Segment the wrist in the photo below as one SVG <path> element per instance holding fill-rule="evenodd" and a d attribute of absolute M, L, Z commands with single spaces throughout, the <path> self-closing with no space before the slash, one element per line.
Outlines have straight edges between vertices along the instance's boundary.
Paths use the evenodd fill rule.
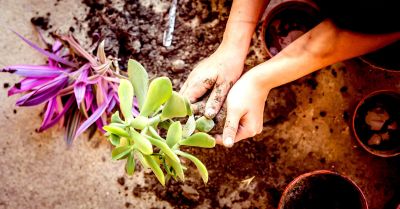
<path fill-rule="evenodd" d="M 241 79 L 243 78 L 248 79 L 249 79 L 250 83 L 254 86 L 255 89 L 259 90 L 266 101 L 266 99 L 270 90 L 276 86 L 271 85 L 272 83 L 273 82 L 269 82 L 269 80 L 265 73 L 263 71 L 259 66 L 256 66 L 244 74 Z"/>
<path fill-rule="evenodd" d="M 234 51 L 241 58 L 245 59 L 247 55 L 256 24 L 257 23 L 243 22 L 235 22 L 231 21 L 233 22 L 228 22 L 226 29 L 224 33 L 223 38 L 221 43 L 221 47 L 228 49 L 230 50 L 228 51 Z"/>

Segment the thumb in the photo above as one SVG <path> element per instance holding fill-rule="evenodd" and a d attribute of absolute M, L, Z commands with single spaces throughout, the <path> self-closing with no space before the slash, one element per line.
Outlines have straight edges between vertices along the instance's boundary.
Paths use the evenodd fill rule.
<path fill-rule="evenodd" d="M 224 128 L 223 133 L 223 143 L 225 147 L 232 147 L 235 141 L 234 140 L 236 136 L 238 129 L 239 124 L 240 116 L 238 113 L 238 111 L 233 111 L 229 109 L 228 110 Z"/>

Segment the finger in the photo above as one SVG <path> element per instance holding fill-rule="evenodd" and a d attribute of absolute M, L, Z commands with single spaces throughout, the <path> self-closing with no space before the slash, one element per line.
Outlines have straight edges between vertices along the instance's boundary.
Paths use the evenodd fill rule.
<path fill-rule="evenodd" d="M 235 140 L 235 142 L 241 141 L 241 140 L 249 138 L 254 136 L 256 134 L 247 127 L 240 125 L 239 126 Z"/>
<path fill-rule="evenodd" d="M 229 90 L 232 86 L 231 83 L 226 82 L 220 83 L 217 82 L 208 100 L 207 101 L 204 114 L 207 118 L 214 118 L 221 108 L 224 102 Z"/>
<path fill-rule="evenodd" d="M 228 113 L 225 124 L 223 132 L 223 142 L 224 146 L 228 147 L 232 147 L 235 141 L 233 140 L 236 138 L 236 134 L 238 129 L 239 121 L 242 115 L 237 112 L 239 111 L 235 111 L 229 108 L 229 105 L 228 107 Z"/>
<path fill-rule="evenodd" d="M 262 123 L 256 121 L 262 121 L 262 118 L 261 120 L 257 120 L 257 116 L 253 117 L 248 116 L 247 114 L 243 116 L 241 121 L 240 122 L 238 130 L 236 135 L 235 142 L 252 137 L 260 133 L 262 132 L 263 127 Z"/>
<path fill-rule="evenodd" d="M 179 94 L 183 95 L 186 89 L 187 89 L 187 87 L 188 83 L 187 85 L 188 81 L 187 79 L 184 84 L 182 86 L 179 92 Z"/>
<path fill-rule="evenodd" d="M 195 114 L 196 115 L 201 113 L 204 112 L 205 108 L 205 103 L 206 105 L 205 101 L 200 101 L 198 102 L 197 102 L 193 104 L 191 104 L 192 110 L 193 110 L 193 114 Z"/>
<path fill-rule="evenodd" d="M 197 99 L 204 95 L 206 92 L 214 86 L 216 79 L 212 78 L 205 78 L 203 79 L 198 79 L 194 82 L 190 82 L 187 87 L 183 93 L 183 95 L 187 97 L 190 101 L 192 103 L 197 101 Z"/>
<path fill-rule="evenodd" d="M 215 135 L 214 137 L 216 141 L 216 144 L 223 145 L 223 143 L 222 136 L 219 134 Z"/>

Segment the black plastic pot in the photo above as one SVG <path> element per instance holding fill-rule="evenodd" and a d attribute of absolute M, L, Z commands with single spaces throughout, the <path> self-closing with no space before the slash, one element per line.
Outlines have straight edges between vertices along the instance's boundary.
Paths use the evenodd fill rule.
<path fill-rule="evenodd" d="M 353 181 L 346 177 L 334 172 L 326 170 L 319 170 L 304 174 L 298 177 L 289 184 L 285 190 L 280 200 L 278 209 L 368 209 L 367 201 L 361 190 Z"/>
<path fill-rule="evenodd" d="M 374 155 L 382 157 L 391 157 L 400 155 L 400 92 L 392 90 L 381 90 L 373 92 L 362 99 L 357 106 L 353 114 L 352 127 L 356 139 L 363 148 Z M 378 114 L 378 116 L 374 123 L 370 123 L 372 119 L 367 119 L 367 114 Z"/>
<path fill-rule="evenodd" d="M 371 53 L 361 56 L 360 59 L 364 62 L 373 67 L 377 69 L 380 69 L 385 71 L 394 72 L 400 72 L 400 61 L 399 57 L 400 45 L 400 41 L 398 41 L 394 43 L 381 49 Z"/>
<path fill-rule="evenodd" d="M 311 1 L 305 0 L 286 0 L 274 6 L 267 8 L 265 19 L 262 26 L 262 43 L 267 52 L 271 57 L 275 55 L 289 44 L 315 26 L 321 21 L 319 10 L 316 4 Z"/>

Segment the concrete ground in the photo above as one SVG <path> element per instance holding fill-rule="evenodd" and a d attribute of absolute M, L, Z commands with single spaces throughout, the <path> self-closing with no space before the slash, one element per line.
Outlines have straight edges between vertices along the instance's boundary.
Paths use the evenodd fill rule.
<path fill-rule="evenodd" d="M 86 136 L 80 137 L 71 148 L 67 148 L 63 139 L 63 131 L 57 127 L 43 133 L 34 132 L 41 122 L 40 113 L 43 107 L 19 108 L 15 106 L 16 96 L 7 97 L 7 88 L 0 87 L 0 105 L 0 132 L 3 133 L 0 139 L 0 208 L 121 208 L 125 207 L 136 208 L 170 208 L 179 207 L 157 198 L 151 190 L 145 192 L 139 197 L 132 195 L 130 189 L 138 185 L 145 185 L 149 171 L 137 172 L 132 178 L 124 175 L 123 163 L 110 160 L 110 147 L 102 136 L 98 135 L 88 141 Z M 296 176 L 304 172 L 319 169 L 331 169 L 348 176 L 356 182 L 364 192 L 372 209 L 381 209 L 400 187 L 400 158 L 384 159 L 372 156 L 360 148 L 352 136 L 349 126 L 349 119 L 356 104 L 363 96 L 374 90 L 385 88 L 394 88 L 400 90 L 400 75 L 375 70 L 358 60 L 351 60 L 323 70 L 308 79 L 314 79 L 318 84 L 314 90 L 304 84 L 306 79 L 301 80 L 299 85 L 290 86 L 296 94 L 297 106 L 286 121 L 273 126 L 266 126 L 262 135 L 255 138 L 255 142 L 263 140 L 268 147 L 276 146 L 278 156 L 275 165 L 277 174 L 265 177 L 256 176 L 255 183 L 275 181 L 271 178 L 283 179 L 280 188 L 284 188 L 288 177 Z M 82 5 L 80 0 L 57 1 L 47 0 L 25 0 L 16 2 L 15 0 L 0 0 L 0 68 L 10 64 L 29 63 L 43 63 L 44 59 L 36 52 L 20 41 L 8 28 L 14 29 L 31 40 L 39 42 L 38 37 L 29 20 L 39 12 L 41 16 L 51 11 L 51 24 L 62 32 L 67 31 L 70 26 L 74 24 L 73 16 L 84 16 L 86 7 Z M 220 200 L 220 207 L 236 208 L 251 207 L 251 201 L 235 202 L 235 195 Z M 0 74 L 0 84 L 13 84 L 19 80 L 16 75 Z M 343 86 L 347 87 L 347 92 L 339 92 Z M 126 182 L 117 181 L 123 175 Z M 198 208 L 207 208 L 207 203 Z M 322 117 L 320 112 L 325 112 L 326 116 Z M 85 39 L 82 34 L 77 39 Z M 266 204 L 263 208 L 273 208 Z"/>

